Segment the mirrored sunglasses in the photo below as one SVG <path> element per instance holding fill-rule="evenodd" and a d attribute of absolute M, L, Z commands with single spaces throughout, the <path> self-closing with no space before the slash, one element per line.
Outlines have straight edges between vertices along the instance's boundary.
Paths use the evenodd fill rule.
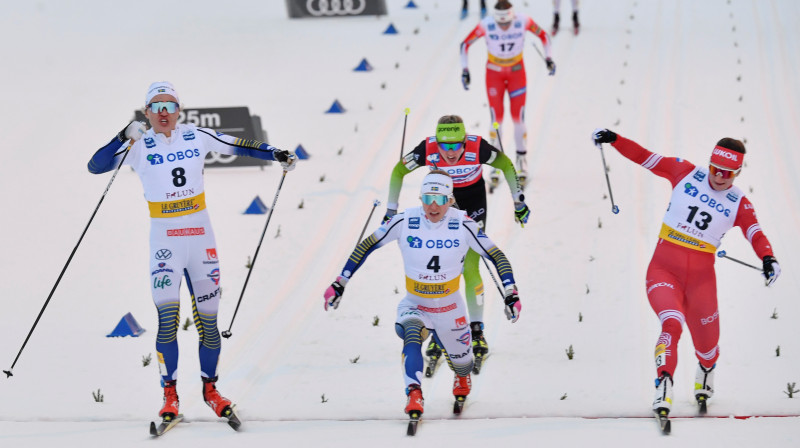
<path fill-rule="evenodd" d="M 734 177 L 738 175 L 741 169 L 736 170 L 732 170 L 726 169 L 710 164 L 709 167 L 709 171 L 711 176 L 716 177 L 718 176 L 724 179 L 729 179 Z"/>
<path fill-rule="evenodd" d="M 456 142 L 458 143 L 438 143 L 439 148 L 443 150 L 444 151 L 457 151 L 463 148 L 465 143 L 461 142 Z"/>
<path fill-rule="evenodd" d="M 160 113 L 161 109 L 166 109 L 167 113 L 174 113 L 178 110 L 179 106 L 176 102 L 168 101 L 161 101 L 157 102 L 153 102 L 148 105 L 148 107 L 152 113 Z"/>
<path fill-rule="evenodd" d="M 437 205 L 442 206 L 448 201 L 448 197 L 444 195 L 440 194 L 424 194 L 421 196 L 422 202 L 426 205 L 430 205 L 435 202 Z"/>

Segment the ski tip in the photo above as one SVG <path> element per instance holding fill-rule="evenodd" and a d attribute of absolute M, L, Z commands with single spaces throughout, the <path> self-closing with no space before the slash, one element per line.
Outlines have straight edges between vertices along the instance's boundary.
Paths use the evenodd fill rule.
<path fill-rule="evenodd" d="M 155 422 L 150 421 L 150 427 L 149 431 L 151 436 L 158 436 L 158 433 L 157 428 Z"/>

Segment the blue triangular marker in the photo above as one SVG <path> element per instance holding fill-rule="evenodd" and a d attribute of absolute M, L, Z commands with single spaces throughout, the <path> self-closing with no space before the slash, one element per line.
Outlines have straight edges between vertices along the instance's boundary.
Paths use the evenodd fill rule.
<path fill-rule="evenodd" d="M 405 8 L 417 8 L 417 5 L 413 2 L 415 1 L 411 0 L 406 4 Z"/>
<path fill-rule="evenodd" d="M 371 71 L 374 69 L 373 68 L 366 59 L 365 57 L 354 70 L 355 71 Z"/>
<path fill-rule="evenodd" d="M 298 147 L 294 150 L 295 154 L 299 160 L 305 160 L 309 159 L 310 155 L 309 154 L 302 146 L 303 145 L 298 145 Z"/>
<path fill-rule="evenodd" d="M 265 205 L 261 200 L 259 196 L 256 196 L 253 200 L 249 206 L 245 211 L 244 214 L 265 214 L 268 209 Z"/>
<path fill-rule="evenodd" d="M 121 337 L 128 336 L 137 337 L 145 331 L 137 322 L 130 312 L 124 315 L 116 327 L 107 337 Z"/>
<path fill-rule="evenodd" d="M 343 113 L 346 111 L 338 100 L 335 100 L 334 102 L 329 109 L 324 113 Z"/>
<path fill-rule="evenodd" d="M 393 24 L 390 24 L 387 29 L 382 33 L 385 34 L 398 34 L 398 32 L 396 28 L 395 28 Z"/>

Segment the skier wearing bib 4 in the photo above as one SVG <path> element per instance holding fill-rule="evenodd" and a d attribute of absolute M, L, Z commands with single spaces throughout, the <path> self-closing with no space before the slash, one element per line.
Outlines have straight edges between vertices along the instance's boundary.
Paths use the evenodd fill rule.
<path fill-rule="evenodd" d="M 715 252 L 725 234 L 734 226 L 739 227 L 763 263 L 763 273 L 768 287 L 777 279 L 781 271 L 768 240 L 757 221 L 754 207 L 739 188 L 732 184 L 742 168 L 745 148 L 741 141 L 730 138 L 722 138 L 713 149 L 708 167 L 699 167 L 679 158 L 668 158 L 649 151 L 634 142 L 606 129 L 597 129 L 592 136 L 596 144 L 609 143 L 627 158 L 671 182 L 673 189 L 669 206 L 663 220 L 658 242 L 647 271 L 646 292 L 651 306 L 661 322 L 661 333 L 655 346 L 656 386 L 653 408 L 658 414 L 668 415 L 672 402 L 673 375 L 677 364 L 677 348 L 684 322 L 688 326 L 699 362 L 696 372 L 694 393 L 702 412 L 714 391 L 715 364 L 719 356 L 719 315 L 714 264 L 716 259 Z"/>
<path fill-rule="evenodd" d="M 179 97 L 174 87 L 168 82 L 156 82 L 151 85 L 146 94 L 145 113 L 151 127 L 148 131 L 142 122 L 132 122 L 91 158 L 87 167 L 91 173 L 98 174 L 114 170 L 128 151 L 123 164 L 131 166 L 140 177 L 151 216 L 149 268 L 152 297 L 158 311 L 159 323 L 156 346 L 164 396 L 164 405 L 159 414 L 165 421 L 178 415 L 179 402 L 176 387 L 178 359 L 179 289 L 184 275 L 191 295 L 194 322 L 200 337 L 199 353 L 204 399 L 217 415 L 226 417 L 232 415 L 231 402 L 216 391 L 217 367 L 221 344 L 217 323 L 220 294 L 220 271 L 214 235 L 206 208 L 203 177 L 204 160 L 208 151 L 280 161 L 284 170 L 293 170 L 296 157 L 291 153 L 254 140 L 244 140 L 192 125 L 177 123 L 180 110 Z"/>
<path fill-rule="evenodd" d="M 521 184 L 524 189 L 528 178 L 526 157 L 527 151 L 527 133 L 525 124 L 526 76 L 523 58 L 525 31 L 529 31 L 539 37 L 543 44 L 545 60 L 549 75 L 554 75 L 556 68 L 551 56 L 550 40 L 546 32 L 529 17 L 515 13 L 510 2 L 502 0 L 495 5 L 492 16 L 482 19 L 463 41 L 460 48 L 462 71 L 462 83 L 465 90 L 470 86 L 470 76 L 468 65 L 468 48 L 480 38 L 486 36 L 488 55 L 486 67 L 486 85 L 491 116 L 490 129 L 490 142 L 496 145 L 498 134 L 492 126 L 494 122 L 502 124 L 504 113 L 504 92 L 508 91 L 511 115 L 514 126 L 514 140 L 516 148 L 516 160 Z M 494 172 L 490 181 L 495 185 L 499 179 L 499 173 Z"/>
<path fill-rule="evenodd" d="M 395 329 L 399 337 L 403 339 L 403 371 L 408 401 L 405 413 L 421 415 L 423 410 L 423 400 L 420 386 L 423 366 L 422 343 L 430 331 L 446 353 L 449 366 L 455 373 L 453 392 L 457 404 L 462 403 L 471 390 L 470 372 L 473 364 L 470 327 L 465 303 L 459 291 L 459 281 L 468 248 L 491 260 L 497 269 L 505 289 L 505 315 L 514 323 L 519 318 L 521 307 L 511 267 L 506 257 L 464 212 L 453 208 L 453 181 L 444 171 L 434 170 L 425 176 L 421 191 L 422 206 L 407 209 L 395 215 L 371 235 L 359 243 L 350 256 L 341 273 L 324 293 L 325 309 L 338 308 L 346 284 L 372 251 L 396 240 L 400 248 L 404 263 L 407 293 L 398 305 Z"/>
<path fill-rule="evenodd" d="M 462 210 L 485 231 L 486 227 L 487 201 L 482 167 L 484 163 L 504 172 L 515 206 L 515 219 L 523 225 L 527 223 L 530 213 L 518 184 L 516 172 L 510 159 L 480 137 L 466 134 L 463 120 L 457 115 L 446 115 L 439 119 L 435 136 L 425 139 L 396 165 L 392 173 L 384 223 L 394 216 L 399 206 L 398 202 L 404 176 L 421 166 L 433 166 L 446 172 L 452 177 L 454 186 L 453 194 L 458 207 Z M 484 336 L 483 314 L 484 302 L 484 288 L 479 269 L 479 254 L 469 249 L 464 264 L 465 295 L 472 327 L 473 351 L 476 357 L 485 357 L 488 353 L 488 345 Z M 441 356 L 441 349 L 432 338 L 425 353 L 434 360 Z"/>

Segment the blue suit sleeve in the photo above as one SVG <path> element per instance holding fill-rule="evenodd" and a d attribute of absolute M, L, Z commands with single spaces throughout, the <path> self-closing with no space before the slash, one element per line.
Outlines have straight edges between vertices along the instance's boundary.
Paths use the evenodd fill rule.
<path fill-rule="evenodd" d="M 112 170 L 116 168 L 117 164 L 115 163 L 117 158 L 123 151 L 120 150 L 125 142 L 120 140 L 115 136 L 109 143 L 97 150 L 88 163 L 88 171 L 94 174 L 101 174 Z"/>

